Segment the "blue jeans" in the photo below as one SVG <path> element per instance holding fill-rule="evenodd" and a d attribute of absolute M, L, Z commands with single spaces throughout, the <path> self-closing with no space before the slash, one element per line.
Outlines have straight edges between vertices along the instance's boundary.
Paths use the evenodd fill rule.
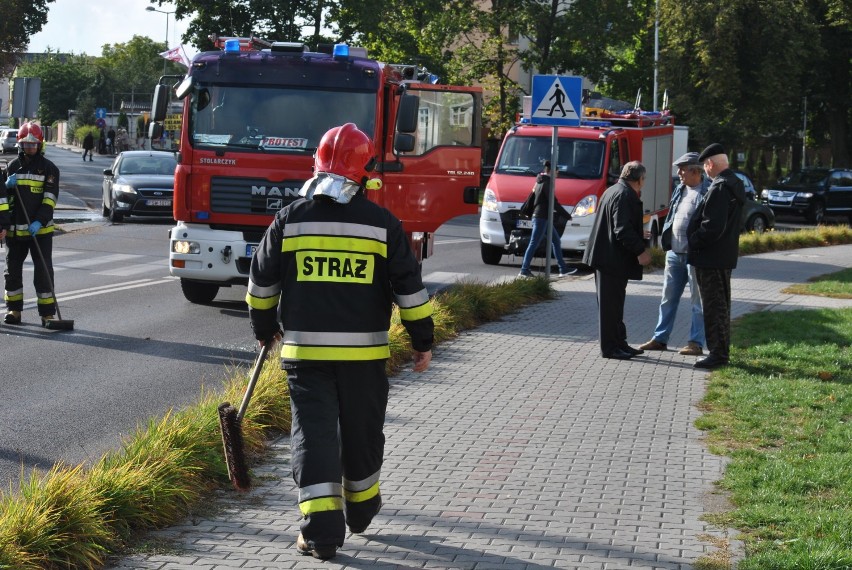
<path fill-rule="evenodd" d="M 546 231 L 547 225 L 547 218 L 532 218 L 532 232 L 530 242 L 524 255 L 520 271 L 527 274 L 530 270 L 530 266 L 536 250 Z M 562 254 L 560 238 L 554 226 L 552 233 L 552 239 L 553 255 L 559 266 L 561 273 L 565 273 L 569 270 L 564 260 Z"/>
<path fill-rule="evenodd" d="M 689 341 L 696 343 L 703 348 L 705 344 L 704 318 L 699 290 L 695 275 L 695 269 L 687 263 L 687 253 L 678 254 L 670 250 L 666 254 L 662 298 L 659 310 L 659 318 L 653 338 L 660 343 L 667 344 L 672 331 L 680 299 L 688 282 L 690 287 L 692 312 Z"/>

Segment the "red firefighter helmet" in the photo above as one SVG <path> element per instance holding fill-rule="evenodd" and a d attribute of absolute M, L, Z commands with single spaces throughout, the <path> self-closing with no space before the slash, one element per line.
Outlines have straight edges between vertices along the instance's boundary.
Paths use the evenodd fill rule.
<path fill-rule="evenodd" d="M 31 122 L 26 122 L 18 131 L 17 139 L 18 143 L 43 143 L 44 139 L 43 132 L 39 125 Z"/>
<path fill-rule="evenodd" d="M 342 176 L 360 185 L 364 183 L 364 179 L 373 168 L 375 152 L 372 140 L 353 123 L 347 123 L 341 126 L 332 128 L 322 137 L 317 150 L 315 160 L 315 173 L 330 173 Z"/>

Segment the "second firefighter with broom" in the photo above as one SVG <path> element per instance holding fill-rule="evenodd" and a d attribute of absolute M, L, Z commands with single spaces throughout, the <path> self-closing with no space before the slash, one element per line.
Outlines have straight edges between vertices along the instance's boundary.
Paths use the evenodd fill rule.
<path fill-rule="evenodd" d="M 57 312 L 55 293 L 53 288 L 52 248 L 54 227 L 53 214 L 59 191 L 59 169 L 49 160 L 44 157 L 44 137 L 40 126 L 33 122 L 23 123 L 18 132 L 18 157 L 10 162 L 2 179 L 10 207 L 10 226 L 6 236 L 7 247 L 4 297 L 7 309 L 3 322 L 12 325 L 21 324 L 24 301 L 23 266 L 28 255 L 32 257 L 34 268 L 34 281 L 37 297 L 37 309 L 43 326 L 50 328 Z"/>
<path fill-rule="evenodd" d="M 351 123 L 330 129 L 321 140 L 315 156 L 315 176 L 305 183 L 297 200 L 276 214 L 252 260 L 247 298 L 251 322 L 256 338 L 262 343 L 271 343 L 283 324 L 281 362 L 288 375 L 292 413 L 292 466 L 303 521 L 295 546 L 300 553 L 322 559 L 333 558 L 344 540 L 347 525 L 351 533 L 363 533 L 382 505 L 379 487 L 385 440 L 383 430 L 389 387 L 384 365 L 389 357 L 388 335 L 393 301 L 399 306 L 401 321 L 411 337 L 415 371 L 425 371 L 430 364 L 433 338 L 432 307 L 416 261 L 397 217 L 364 196 L 364 189 L 378 184 L 368 178 L 375 162 L 374 145 L 368 136 Z"/>

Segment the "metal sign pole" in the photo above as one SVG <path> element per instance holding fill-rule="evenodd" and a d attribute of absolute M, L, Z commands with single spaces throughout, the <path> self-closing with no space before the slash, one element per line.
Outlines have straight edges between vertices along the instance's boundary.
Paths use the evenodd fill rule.
<path fill-rule="evenodd" d="M 551 266 L 552 239 L 554 216 L 554 201 L 556 181 L 558 173 L 558 126 L 553 126 L 551 146 L 551 155 L 550 162 L 551 166 L 550 173 L 550 198 L 548 202 L 548 214 L 545 238 L 546 249 L 545 264 L 546 264 L 545 273 L 546 278 L 550 280 Z"/>

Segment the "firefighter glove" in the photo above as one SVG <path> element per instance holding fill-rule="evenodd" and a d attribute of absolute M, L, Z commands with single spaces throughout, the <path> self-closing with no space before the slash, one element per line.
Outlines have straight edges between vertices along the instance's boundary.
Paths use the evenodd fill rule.
<path fill-rule="evenodd" d="M 13 189 L 16 185 L 17 183 L 16 174 L 12 174 L 7 177 L 6 182 L 5 184 L 7 189 Z"/>
<path fill-rule="evenodd" d="M 32 235 L 36 235 L 36 234 L 42 227 L 42 223 L 36 220 L 31 223 L 28 228 L 30 234 Z"/>

